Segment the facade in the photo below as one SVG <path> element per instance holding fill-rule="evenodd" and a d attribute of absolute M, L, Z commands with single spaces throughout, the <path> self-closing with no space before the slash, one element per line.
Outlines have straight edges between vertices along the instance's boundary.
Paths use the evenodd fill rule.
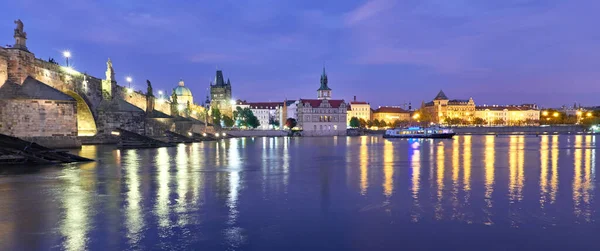
<path fill-rule="evenodd" d="M 270 125 L 270 121 L 277 121 L 281 123 L 285 123 L 285 121 L 281 122 L 280 117 L 281 111 L 283 107 L 283 102 L 251 102 L 247 104 L 248 106 L 253 113 L 258 119 L 261 125 L 257 129 L 267 130 L 270 129 L 275 129 L 274 126 Z"/>
<path fill-rule="evenodd" d="M 475 117 L 483 119 L 485 124 L 490 125 L 513 125 L 532 124 L 537 123 L 540 119 L 540 111 L 536 105 L 505 106 L 500 106 L 494 105 L 492 106 L 480 106 L 476 107 Z"/>
<path fill-rule="evenodd" d="M 444 123 L 447 118 L 460 118 L 470 122 L 475 114 L 475 104 L 472 98 L 464 100 L 456 99 L 451 100 L 446 96 L 442 90 L 436 96 L 431 102 L 424 103 L 421 108 L 429 115 L 434 123 Z"/>
<path fill-rule="evenodd" d="M 347 105 L 347 126 L 351 125 L 350 124 L 350 120 L 352 117 L 356 117 L 356 118 L 365 120 L 366 121 L 371 120 L 371 107 L 369 103 L 362 101 L 357 101 L 355 96 L 353 100 Z"/>
<path fill-rule="evenodd" d="M 387 123 L 393 123 L 398 120 L 403 121 L 409 121 L 410 119 L 410 111 L 405 110 L 399 107 L 387 106 L 383 106 L 385 107 L 380 107 L 376 109 L 372 116 L 373 120 L 385 121 Z"/>
<path fill-rule="evenodd" d="M 210 84 L 211 108 L 218 108 L 223 115 L 227 115 L 231 117 L 232 115 L 232 92 L 231 83 L 229 79 L 225 82 L 222 71 L 217 69 L 216 74 L 214 81 Z"/>
<path fill-rule="evenodd" d="M 347 106 L 344 100 L 335 100 L 331 99 L 331 90 L 328 86 L 327 76 L 324 69 L 321 78 L 321 86 L 318 91 L 317 95 L 317 99 L 301 99 L 296 102 L 296 114 L 299 129 L 303 130 L 303 135 L 308 136 L 339 136 L 346 135 L 347 113 Z"/>
<path fill-rule="evenodd" d="M 193 96 L 192 93 L 189 88 L 185 87 L 184 85 L 184 81 L 180 80 L 177 87 L 173 89 L 171 97 L 176 96 L 177 96 L 177 103 L 185 105 L 190 104 L 194 104 Z"/>

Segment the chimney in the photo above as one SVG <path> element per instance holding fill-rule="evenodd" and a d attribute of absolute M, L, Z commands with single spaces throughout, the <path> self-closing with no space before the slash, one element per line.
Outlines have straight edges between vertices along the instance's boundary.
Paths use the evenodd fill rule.
<path fill-rule="evenodd" d="M 356 97 L 355 95 L 353 100 L 356 102 Z"/>

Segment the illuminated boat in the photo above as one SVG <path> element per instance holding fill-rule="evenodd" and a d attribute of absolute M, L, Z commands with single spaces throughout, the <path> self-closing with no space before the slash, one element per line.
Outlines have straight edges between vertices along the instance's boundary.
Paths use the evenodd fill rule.
<path fill-rule="evenodd" d="M 447 128 L 433 127 L 424 128 L 420 127 L 408 127 L 410 128 L 396 129 L 391 129 L 387 130 L 383 136 L 385 138 L 442 138 L 447 139 L 452 138 L 455 134 L 452 129 Z"/>

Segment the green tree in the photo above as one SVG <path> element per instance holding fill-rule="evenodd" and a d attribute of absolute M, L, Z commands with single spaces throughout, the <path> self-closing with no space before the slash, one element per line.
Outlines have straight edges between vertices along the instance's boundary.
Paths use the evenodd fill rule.
<path fill-rule="evenodd" d="M 211 115 L 213 119 L 213 125 L 217 127 L 220 127 L 221 123 L 222 117 L 220 110 L 216 107 L 211 109 Z"/>
<path fill-rule="evenodd" d="M 248 126 L 254 128 L 258 128 L 256 127 L 260 126 L 260 122 L 257 118 L 257 117 L 252 114 L 253 115 L 249 117 L 247 121 Z"/>
<path fill-rule="evenodd" d="M 366 127 L 370 128 L 370 127 L 374 126 L 374 121 L 373 120 L 370 120 L 366 121 Z"/>
<path fill-rule="evenodd" d="M 275 117 L 270 117 L 269 120 L 269 125 L 275 127 L 279 127 L 280 125 L 279 121 L 274 118 Z"/>
<path fill-rule="evenodd" d="M 286 122 L 285 126 L 291 130 L 292 129 L 297 126 L 297 122 L 296 119 L 292 118 L 288 118 L 286 121 Z"/>
<path fill-rule="evenodd" d="M 223 115 L 222 118 L 223 122 L 226 128 L 227 127 L 233 127 L 234 123 L 233 119 L 230 117 L 226 115 Z"/>
<path fill-rule="evenodd" d="M 360 127 L 360 122 L 358 118 L 356 117 L 352 117 L 349 122 L 349 126 L 353 128 L 357 128 Z"/>

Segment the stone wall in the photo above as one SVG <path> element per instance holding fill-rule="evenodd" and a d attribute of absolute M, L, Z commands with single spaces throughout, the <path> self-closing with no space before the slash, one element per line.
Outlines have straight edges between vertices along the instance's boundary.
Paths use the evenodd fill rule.
<path fill-rule="evenodd" d="M 96 121 L 99 136 L 106 135 L 110 135 L 114 129 L 119 128 L 134 132 L 140 134 L 145 134 L 145 113 L 139 112 L 118 112 L 112 111 L 108 112 L 104 111 L 98 111 L 98 117 Z"/>
<path fill-rule="evenodd" d="M 34 100 L 0 100 L 0 116 L 2 119 L 0 122 L 0 133 L 18 137 L 35 136 L 41 136 L 45 137 L 52 136 L 77 136 L 77 120 L 76 103 L 68 101 Z"/>
<path fill-rule="evenodd" d="M 0 88 L 5 83 L 8 78 L 8 56 L 4 48 L 0 47 Z"/>

